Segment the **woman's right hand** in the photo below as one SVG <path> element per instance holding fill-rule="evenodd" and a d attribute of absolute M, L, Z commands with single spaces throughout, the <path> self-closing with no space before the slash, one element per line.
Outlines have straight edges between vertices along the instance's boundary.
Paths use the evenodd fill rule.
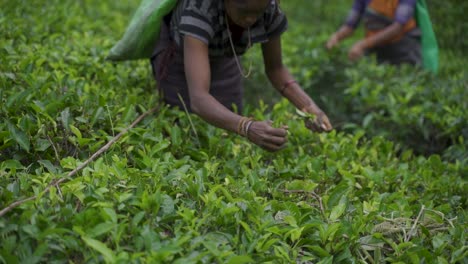
<path fill-rule="evenodd" d="M 326 48 L 330 50 L 331 49 L 338 45 L 339 41 L 338 35 L 336 33 L 332 35 L 329 39 L 326 44 Z"/>
<path fill-rule="evenodd" d="M 249 128 L 246 135 L 249 140 L 255 144 L 267 150 L 272 152 L 280 150 L 286 146 L 287 138 L 287 125 L 280 128 L 276 128 L 272 126 L 273 121 L 254 121 Z"/>

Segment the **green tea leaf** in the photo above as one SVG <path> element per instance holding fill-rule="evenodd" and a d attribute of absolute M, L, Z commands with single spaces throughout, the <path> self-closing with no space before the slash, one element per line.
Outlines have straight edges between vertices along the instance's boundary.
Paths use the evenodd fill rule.
<path fill-rule="evenodd" d="M 82 238 L 83 240 L 88 246 L 97 251 L 105 257 L 106 262 L 111 263 L 115 263 L 115 256 L 112 250 L 107 247 L 106 244 L 103 243 L 97 240 L 84 236 Z"/>
<path fill-rule="evenodd" d="M 334 206 L 330 214 L 329 218 L 331 221 L 335 221 L 336 220 L 343 215 L 347 206 L 347 203 L 343 202 L 340 202 L 338 205 Z"/>
<path fill-rule="evenodd" d="M 22 149 L 26 150 L 28 153 L 30 150 L 30 141 L 28 136 L 22 131 L 17 129 L 14 125 L 9 122 L 7 122 L 9 131 L 10 132 L 10 136 L 20 145 Z"/>
<path fill-rule="evenodd" d="M 7 160 L 0 163 L 0 169 L 5 170 L 3 169 L 7 169 L 14 170 L 16 172 L 17 169 L 24 169 L 25 167 L 17 160 Z"/>
<path fill-rule="evenodd" d="M 56 174 L 58 171 L 56 167 L 48 160 L 38 160 L 38 164 L 39 163 L 46 168 L 47 168 L 47 170 L 51 173 Z"/>
<path fill-rule="evenodd" d="M 106 233 L 110 231 L 117 226 L 115 225 L 117 224 L 110 222 L 105 222 L 97 225 L 92 229 L 87 232 L 87 234 L 90 238 L 94 238 Z"/>
<path fill-rule="evenodd" d="M 79 129 L 72 125 L 69 126 L 72 132 L 78 139 L 82 139 L 82 135 Z"/>
<path fill-rule="evenodd" d="M 229 259 L 227 263 L 228 264 L 240 264 L 251 263 L 255 263 L 253 259 L 251 257 L 244 255 L 242 256 L 235 256 Z"/>

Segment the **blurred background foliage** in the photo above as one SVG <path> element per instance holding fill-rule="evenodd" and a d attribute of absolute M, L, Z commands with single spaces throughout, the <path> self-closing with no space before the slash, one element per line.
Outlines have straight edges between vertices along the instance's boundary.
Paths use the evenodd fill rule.
<path fill-rule="evenodd" d="M 362 25 L 351 38 L 345 40 L 336 50 L 327 51 L 324 46 L 330 35 L 338 29 L 345 19 L 353 1 L 349 0 L 310 1 L 291 0 L 281 2 L 282 9 L 289 17 L 289 29 L 283 36 L 283 59 L 302 86 L 327 113 L 337 129 L 351 131 L 363 128 L 369 136 L 382 135 L 399 143 L 404 147 L 425 155 L 446 153 L 447 149 L 460 143 L 460 137 L 467 138 L 468 134 L 467 122 L 468 78 L 467 64 L 468 38 L 464 37 L 468 29 L 468 23 L 464 17 L 468 7 L 468 1 L 444 1 L 426 0 L 439 44 L 440 62 L 440 71 L 436 77 L 414 68 L 405 66 L 399 67 L 377 65 L 374 58 L 370 57 L 353 64 L 347 58 L 347 52 L 354 42 L 363 37 Z M 253 60 L 255 68 L 252 80 L 246 80 L 247 104 L 258 105 L 259 100 L 271 104 L 280 100 L 280 96 L 269 84 L 264 74 L 259 46 L 254 51 L 248 54 L 243 63 Z M 463 140 L 461 149 L 455 151 L 458 159 L 467 145 Z M 399 101 L 395 98 L 406 94 L 408 99 Z M 454 156 L 453 148 L 446 156 Z M 467 154 L 462 154 L 461 158 L 466 158 Z M 451 107 L 457 111 L 447 110 Z"/>

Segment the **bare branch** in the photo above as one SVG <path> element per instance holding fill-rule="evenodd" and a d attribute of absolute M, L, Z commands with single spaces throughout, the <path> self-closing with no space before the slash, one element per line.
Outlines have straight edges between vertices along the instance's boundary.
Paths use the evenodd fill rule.
<path fill-rule="evenodd" d="M 418 215 L 410 231 L 409 231 L 407 236 L 405 236 L 405 242 L 408 242 L 410 240 L 414 233 L 419 220 L 421 216 L 425 209 L 425 207 L 423 204 Z"/>
<path fill-rule="evenodd" d="M 53 185 L 54 186 L 58 187 L 59 184 L 67 180 L 81 170 L 86 167 L 89 163 L 93 162 L 96 158 L 106 151 L 125 134 L 147 116 L 155 112 L 159 109 L 159 106 L 149 110 L 141 115 L 129 126 L 122 131 L 116 136 L 111 139 L 107 144 L 102 147 L 84 162 L 76 168 L 67 174 L 67 176 L 63 178 L 53 180 L 44 190 L 43 193 L 47 193 Z M 11 210 L 29 201 L 36 199 L 38 195 L 36 195 L 20 200 L 14 202 L 0 211 L 0 217 L 1 217 Z"/>
<path fill-rule="evenodd" d="M 291 190 L 283 189 L 282 192 L 290 194 L 305 194 L 311 196 L 318 201 L 320 210 L 324 218 L 326 216 L 325 211 L 321 197 L 313 191 L 295 190 Z"/>

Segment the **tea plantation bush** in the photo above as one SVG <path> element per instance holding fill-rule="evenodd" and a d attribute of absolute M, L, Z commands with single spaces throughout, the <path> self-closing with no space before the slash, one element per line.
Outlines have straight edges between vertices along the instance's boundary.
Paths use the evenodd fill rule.
<path fill-rule="evenodd" d="M 296 20 L 290 21 L 290 28 L 283 43 L 286 62 L 305 89 L 321 104 L 331 118 L 335 126 L 341 130 L 364 129 L 369 136 L 382 135 L 403 145 L 404 149 L 411 149 L 417 153 L 425 155 L 438 154 L 449 160 L 462 160 L 466 163 L 468 159 L 466 138 L 468 138 L 468 74 L 466 67 L 468 60 L 465 54 L 468 48 L 455 32 L 464 32 L 465 23 L 456 23 L 452 20 L 463 20 L 458 8 L 463 8 L 467 3 L 443 2 L 428 1 L 430 11 L 434 10 L 433 20 L 440 47 L 440 71 L 436 77 L 419 69 L 407 67 L 378 66 L 372 57 L 353 64 L 347 60 L 347 51 L 356 40 L 364 36 L 361 27 L 350 40 L 346 40 L 340 48 L 329 52 L 323 47 L 329 36 L 335 31 L 346 16 L 350 3 L 337 0 L 321 7 L 321 0 L 316 3 L 319 7 L 305 10 L 300 2 L 292 0 L 290 5 L 285 6 L 286 12 L 293 13 Z M 253 77 L 260 81 L 249 83 L 247 91 L 252 99 L 253 103 L 261 97 L 268 102 L 276 102 L 280 98 L 273 91 L 265 92 L 263 84 L 266 80 L 261 75 L 263 71 L 261 65 L 257 65 L 257 70 Z M 254 61 L 261 61 L 259 49 L 251 55 Z M 449 14 L 450 19 L 444 18 L 442 14 Z"/>
<path fill-rule="evenodd" d="M 0 118 L 5 121 L 0 123 L 0 211 L 0 249 L 0 263 L 350 263 L 465 263 L 468 256 L 466 241 L 467 220 L 466 198 L 466 76 L 461 68 L 454 67 L 437 77 L 409 68 L 396 69 L 362 62 L 353 68 L 344 58 L 344 49 L 328 55 L 321 46 L 327 35 L 316 27 L 308 26 L 317 36 L 302 34 L 307 28 L 298 23 L 306 14 L 298 9 L 296 19 L 291 18 L 291 30 L 284 44 L 286 62 L 307 90 L 317 98 L 337 120 L 343 120 L 339 130 L 320 135 L 311 133 L 289 103 L 273 96 L 265 98 L 271 105 L 260 102 L 247 108 L 246 113 L 258 119 L 270 119 L 290 127 L 289 147 L 275 154 L 268 153 L 237 136 L 212 127 L 198 118 L 162 106 L 156 95 L 148 63 L 144 61 L 112 64 L 102 59 L 123 30 L 137 2 L 51 0 L 47 1 L 3 1 L 0 13 Z M 156 105 L 156 112 L 145 118 L 98 158 L 76 174 L 69 174 L 142 114 Z M 445 155 L 417 155 L 416 147 L 431 140 L 451 149 L 442 149 Z M 255 65 L 256 73 L 248 82 L 251 98 L 255 98 L 257 87 L 263 87 L 260 65 Z M 319 2 L 310 3 L 319 16 L 343 9 L 338 1 L 323 11 Z M 281 1 L 288 12 L 297 12 L 293 2 Z M 9 210 L 8 205 L 29 197 L 35 198 Z M 250 56 L 255 59 L 259 51 L 254 51 Z M 452 62 L 461 64 L 462 57 Z M 326 28 L 334 28 L 331 21 Z"/>

